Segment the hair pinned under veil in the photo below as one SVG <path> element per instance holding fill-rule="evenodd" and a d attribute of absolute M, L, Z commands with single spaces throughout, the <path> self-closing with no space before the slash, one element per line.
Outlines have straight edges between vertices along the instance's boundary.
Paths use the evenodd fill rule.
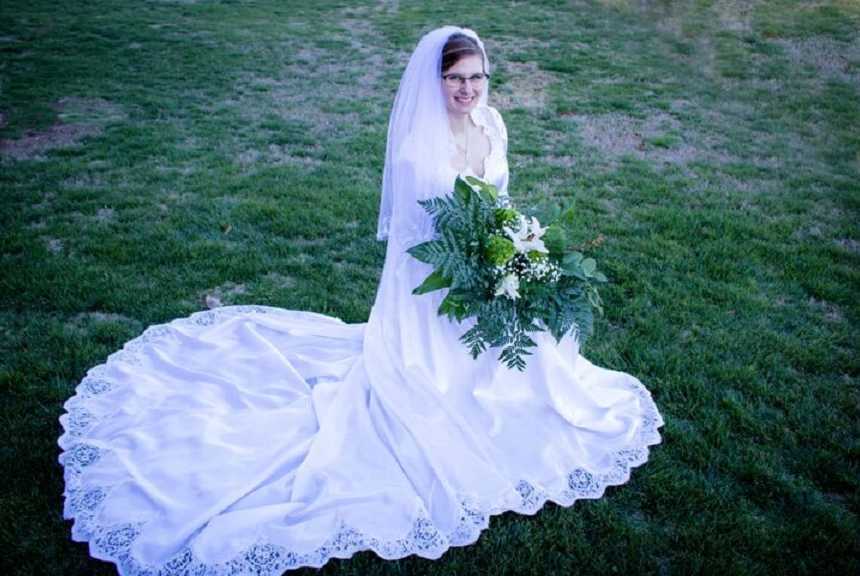
<path fill-rule="evenodd" d="M 467 28 L 446 26 L 433 30 L 423 36 L 412 54 L 402 77 L 389 119 L 386 152 L 377 235 L 378 240 L 397 237 L 401 242 L 418 239 L 426 235 L 429 221 L 417 201 L 439 193 L 434 179 L 448 163 L 449 129 L 447 110 L 441 80 L 442 50 L 451 35 L 459 33 L 475 39 L 483 55 L 485 72 L 490 73 L 489 64 L 483 44 L 475 32 Z M 487 101 L 487 89 L 480 95 L 478 106 L 485 106 Z"/>

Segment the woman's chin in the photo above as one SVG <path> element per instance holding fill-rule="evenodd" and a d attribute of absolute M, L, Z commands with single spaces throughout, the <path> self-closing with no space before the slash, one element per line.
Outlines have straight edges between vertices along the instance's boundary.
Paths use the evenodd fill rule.
<path fill-rule="evenodd" d="M 456 113 L 461 114 L 467 114 L 471 112 L 476 106 L 478 101 L 477 97 L 476 97 L 467 102 L 455 100 L 449 106 L 449 110 Z"/>

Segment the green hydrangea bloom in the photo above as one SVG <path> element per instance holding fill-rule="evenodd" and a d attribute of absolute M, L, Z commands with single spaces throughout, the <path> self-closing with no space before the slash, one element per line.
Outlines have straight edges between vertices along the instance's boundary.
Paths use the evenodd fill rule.
<path fill-rule="evenodd" d="M 528 259 L 532 262 L 536 262 L 547 259 L 549 257 L 546 253 L 535 250 L 532 250 L 527 253 Z"/>
<path fill-rule="evenodd" d="M 510 260 L 515 255 L 516 251 L 513 242 L 507 238 L 497 235 L 491 235 L 487 243 L 485 251 L 485 255 L 488 261 L 497 266 L 502 266 Z"/>
<path fill-rule="evenodd" d="M 516 221 L 518 219 L 519 213 L 515 209 L 509 208 L 498 208 L 494 210 L 495 221 L 497 226 L 501 227 Z"/>

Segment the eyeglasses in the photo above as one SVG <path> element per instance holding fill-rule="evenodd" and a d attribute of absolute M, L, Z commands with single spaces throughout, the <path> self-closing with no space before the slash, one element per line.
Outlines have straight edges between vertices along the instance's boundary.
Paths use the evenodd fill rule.
<path fill-rule="evenodd" d="M 477 86 L 483 85 L 489 78 L 489 74 L 477 73 L 467 77 L 460 74 L 448 74 L 441 76 L 449 88 L 458 88 L 463 85 L 464 85 L 467 80 L 470 81 L 472 85 Z"/>

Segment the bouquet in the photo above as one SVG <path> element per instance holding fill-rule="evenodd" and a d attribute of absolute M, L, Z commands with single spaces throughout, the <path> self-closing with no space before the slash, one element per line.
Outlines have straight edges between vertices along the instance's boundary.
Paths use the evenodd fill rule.
<path fill-rule="evenodd" d="M 536 344 L 529 334 L 548 330 L 558 342 L 567 333 L 575 334 L 582 343 L 593 330 L 593 311 L 603 312 L 597 284 L 607 282 L 605 275 L 598 271 L 596 261 L 584 255 L 580 247 L 571 245 L 573 210 L 558 211 L 544 228 L 536 217 L 523 214 L 512 207 L 505 197 L 500 197 L 495 186 L 473 176 L 457 177 L 452 195 L 418 201 L 433 218 L 435 238 L 407 250 L 413 257 L 434 267 L 433 271 L 412 293 L 418 295 L 442 289 L 448 290 L 438 309 L 439 314 L 458 321 L 474 316 L 476 322 L 460 338 L 475 359 L 489 347 L 502 347 L 499 359 L 510 368 L 525 369 L 525 358 Z"/>

